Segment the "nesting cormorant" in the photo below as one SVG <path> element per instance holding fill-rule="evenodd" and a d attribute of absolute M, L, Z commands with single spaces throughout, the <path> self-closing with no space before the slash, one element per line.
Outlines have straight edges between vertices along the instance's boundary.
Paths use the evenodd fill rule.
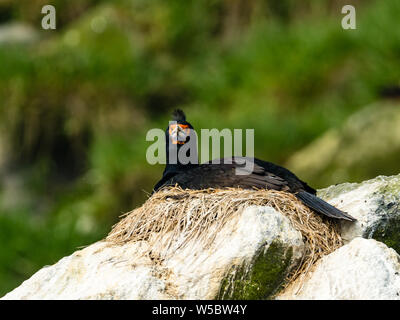
<path fill-rule="evenodd" d="M 154 186 L 154 192 L 165 186 L 172 186 L 177 185 L 184 189 L 196 189 L 238 187 L 246 189 L 260 188 L 261 189 L 270 189 L 291 192 L 307 206 L 317 212 L 332 218 L 356 221 L 353 217 L 329 204 L 316 196 L 316 190 L 309 186 L 289 170 L 275 164 L 255 158 L 237 157 L 223 159 L 218 163 L 209 162 L 201 164 L 197 164 L 197 154 L 193 155 L 188 154 L 194 149 L 186 149 L 186 157 L 194 156 L 195 160 L 190 163 L 184 164 L 176 156 L 173 164 L 170 161 L 169 153 L 177 154 L 184 145 L 189 142 L 191 136 L 189 131 L 193 129 L 191 124 L 187 121 L 184 113 L 180 110 L 175 110 L 173 114 L 173 122 L 171 122 L 166 131 L 166 146 L 167 162 L 162 179 Z M 236 170 L 247 170 L 244 161 L 250 161 L 254 162 L 252 170 L 239 175 Z"/>

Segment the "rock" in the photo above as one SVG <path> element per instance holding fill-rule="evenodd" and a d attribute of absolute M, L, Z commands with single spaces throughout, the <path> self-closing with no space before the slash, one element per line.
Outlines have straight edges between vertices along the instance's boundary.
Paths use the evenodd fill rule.
<path fill-rule="evenodd" d="M 199 248 L 195 241 L 185 247 L 177 250 L 172 257 L 160 264 L 152 260 L 149 255 L 141 256 L 140 252 L 149 252 L 146 241 L 111 246 L 107 242 L 101 241 L 62 259 L 54 265 L 45 267 L 39 271 L 17 288 L 1 299 L 189 299 L 240 298 L 262 299 L 274 294 L 293 265 L 298 263 L 305 251 L 301 233 L 293 228 L 288 218 L 269 207 L 251 206 L 244 210 L 224 226 L 210 248 Z M 240 272 L 232 273 L 237 265 Z"/>
<path fill-rule="evenodd" d="M 363 181 L 367 177 L 375 177 L 379 175 L 392 175 L 398 173 L 400 158 L 400 114 L 399 101 L 395 102 L 378 102 L 363 109 L 350 116 L 342 127 L 328 131 L 308 146 L 294 154 L 287 163 L 287 167 L 304 180 L 317 187 L 323 187 L 347 181 L 358 182 Z"/>
<path fill-rule="evenodd" d="M 400 252 L 400 175 L 387 177 L 382 176 L 360 183 L 345 183 L 317 191 L 319 196 L 358 219 L 356 223 L 341 221 L 341 234 L 345 245 L 318 261 L 308 274 L 302 275 L 283 292 L 279 293 L 290 270 L 304 258 L 305 248 L 301 233 L 293 227 L 288 218 L 270 207 L 250 206 L 236 215 L 231 216 L 208 248 L 196 241 L 190 239 L 187 246 L 179 247 L 180 239 L 172 244 L 172 255 L 160 260 L 152 253 L 157 251 L 157 245 L 149 247 L 149 243 L 144 240 L 117 245 L 101 241 L 62 259 L 54 265 L 43 268 L 2 299 L 213 299 L 263 299 L 276 297 L 280 299 L 398 299 L 400 290 L 400 258 L 396 252 Z"/>
<path fill-rule="evenodd" d="M 344 241 L 348 242 L 357 237 L 372 238 L 383 242 L 400 253 L 400 175 L 387 177 L 381 176 L 364 182 L 359 184 L 355 183 L 345 183 L 340 185 L 334 186 L 318 191 L 319 196 L 338 208 L 347 212 L 359 220 L 355 223 L 342 222 L 341 230 L 341 235 Z"/>
<path fill-rule="evenodd" d="M 295 282 L 276 298 L 278 299 L 358 299 L 362 300 L 369 299 L 400 299 L 400 257 L 394 250 L 389 248 L 384 244 L 371 239 L 355 238 L 351 242 L 319 260 L 312 272 L 307 275 L 300 290 L 295 294 L 301 283 Z"/>

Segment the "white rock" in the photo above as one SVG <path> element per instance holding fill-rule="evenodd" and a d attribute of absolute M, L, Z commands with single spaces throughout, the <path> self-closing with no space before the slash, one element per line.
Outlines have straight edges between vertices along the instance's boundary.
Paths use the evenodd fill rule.
<path fill-rule="evenodd" d="M 62 259 L 55 265 L 43 268 L 17 288 L 2 298 L 5 299 L 212 299 L 217 295 L 221 281 L 229 268 L 234 264 L 248 263 L 261 248 L 268 248 L 272 242 L 278 241 L 289 247 L 293 247 L 293 262 L 301 258 L 304 248 L 301 233 L 293 228 L 288 219 L 270 207 L 251 206 L 229 221 L 218 234 L 212 246 L 206 250 L 199 248 L 198 243 L 191 241 L 187 247 L 177 250 L 171 258 L 164 262 L 162 266 L 157 266 L 147 257 L 138 258 L 138 252 L 148 251 L 147 242 L 129 243 L 122 246 L 109 247 L 105 242 L 99 242 Z"/>
<path fill-rule="evenodd" d="M 314 269 L 306 278 L 300 291 L 296 293 L 300 285 L 298 282 L 294 282 L 287 290 L 279 295 L 276 299 L 366 299 L 370 300 L 391 299 L 400 299 L 400 257 L 394 250 L 389 248 L 382 243 L 371 239 L 356 238 L 348 244 L 319 260 Z"/>
<path fill-rule="evenodd" d="M 356 237 L 360 237 L 369 238 L 373 237 L 378 226 L 385 228 L 386 224 L 392 220 L 400 216 L 400 209 L 398 204 L 400 201 L 400 175 L 387 177 L 382 176 L 360 183 L 346 183 L 329 187 L 318 192 L 318 195 L 331 204 L 355 217 L 358 221 L 354 223 L 343 221 L 341 227 L 342 228 L 341 235 L 346 244 Z"/>

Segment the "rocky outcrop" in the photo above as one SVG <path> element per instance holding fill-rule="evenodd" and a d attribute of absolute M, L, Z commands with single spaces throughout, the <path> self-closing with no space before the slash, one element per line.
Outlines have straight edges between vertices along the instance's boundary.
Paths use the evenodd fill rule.
<path fill-rule="evenodd" d="M 341 235 L 346 243 L 357 237 L 372 238 L 380 241 L 393 248 L 400 254 L 400 175 L 387 177 L 381 176 L 364 182 L 359 184 L 355 183 L 346 183 L 339 185 L 330 187 L 319 191 L 318 195 L 330 203 L 343 210 L 348 212 L 358 220 L 356 223 L 350 223 L 342 222 Z"/>
<path fill-rule="evenodd" d="M 299 277 L 282 291 L 285 277 L 304 258 L 306 245 L 301 233 L 293 227 L 291 220 L 271 207 L 263 206 L 249 206 L 233 217 L 220 229 L 209 247 L 203 249 L 194 239 L 183 247 L 176 246 L 177 250 L 160 265 L 150 253 L 152 249 L 145 240 L 112 245 L 105 241 L 98 242 L 63 259 L 54 265 L 45 267 L 2 299 L 239 299 L 266 299 L 270 298 L 285 299 L 400 299 L 400 255 L 399 227 L 400 211 L 400 175 L 389 177 L 380 177 L 358 184 L 347 183 L 320 190 L 319 196 L 358 219 L 357 223 L 341 222 L 341 234 L 344 241 L 343 246 L 319 260 L 308 273 Z"/>
<path fill-rule="evenodd" d="M 160 267 L 148 256 L 140 256 L 137 252 L 149 252 L 145 242 L 140 242 L 111 246 L 105 242 L 99 242 L 62 259 L 54 265 L 43 268 L 16 289 L 6 295 L 3 299 L 206 299 L 235 297 L 256 299 L 267 298 L 278 289 L 291 267 L 297 263 L 302 256 L 304 248 L 301 234 L 292 227 L 288 219 L 272 208 L 252 206 L 243 211 L 237 218 L 230 221 L 218 234 L 212 247 L 204 251 L 196 250 L 196 243 L 191 243 L 182 250 L 177 250 L 173 256 Z M 229 286 L 239 278 L 237 274 L 229 274 L 230 269 L 234 264 L 247 271 L 240 274 L 240 280 L 233 289 Z"/>
<path fill-rule="evenodd" d="M 359 184 L 355 183 L 347 183 L 327 188 L 319 191 L 319 196 L 341 209 L 352 214 L 358 221 L 354 223 L 342 222 L 341 235 L 346 245 L 321 259 L 316 265 L 311 273 L 290 285 L 287 290 L 279 295 L 277 299 L 400 299 L 400 244 L 400 175 L 388 177 L 381 176 Z"/>
<path fill-rule="evenodd" d="M 338 249 L 334 252 L 324 257 L 318 261 L 313 271 L 300 281 L 296 281 L 282 294 L 276 298 L 281 299 L 339 299 L 350 300 L 354 299 L 359 300 L 371 299 L 375 300 L 386 299 L 400 299 L 400 257 L 394 250 L 389 248 L 385 245 L 372 239 L 365 239 L 357 237 L 348 244 Z"/>

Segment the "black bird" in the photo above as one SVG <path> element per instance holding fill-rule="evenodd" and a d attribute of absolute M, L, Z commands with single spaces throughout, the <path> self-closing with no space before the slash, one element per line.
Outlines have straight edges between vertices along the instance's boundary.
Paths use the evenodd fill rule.
<path fill-rule="evenodd" d="M 220 163 L 215 163 L 209 162 L 201 164 L 197 164 L 197 148 L 188 148 L 185 152 L 185 156 L 191 159 L 191 163 L 182 163 L 176 155 L 182 147 L 189 143 L 193 137 L 192 133 L 193 127 L 186 119 L 185 115 L 182 110 L 175 110 L 173 114 L 173 120 L 168 127 L 166 131 L 166 146 L 167 162 L 162 179 L 154 186 L 154 192 L 165 186 L 172 186 L 177 185 L 184 189 L 196 189 L 236 187 L 247 189 L 259 188 L 286 191 L 292 193 L 307 206 L 317 212 L 332 218 L 356 221 L 353 217 L 329 204 L 316 196 L 316 190 L 309 186 L 289 170 L 275 164 L 255 158 L 239 157 L 235 157 L 220 159 Z M 251 170 L 247 170 L 246 163 L 249 161 L 254 162 Z M 172 162 L 169 156 L 174 155 Z M 241 170 L 241 174 L 236 174 Z"/>

